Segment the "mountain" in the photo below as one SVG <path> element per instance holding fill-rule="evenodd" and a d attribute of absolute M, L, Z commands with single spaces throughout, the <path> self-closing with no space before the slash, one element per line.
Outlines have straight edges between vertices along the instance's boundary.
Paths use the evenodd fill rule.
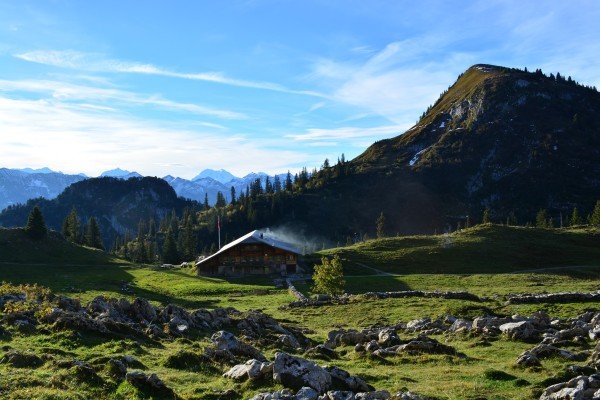
<path fill-rule="evenodd" d="M 226 183 L 237 178 L 229 172 L 223 169 L 217 170 L 209 169 L 205 169 L 192 179 L 192 181 L 199 180 L 205 178 L 210 178 L 218 182 L 222 183 Z"/>
<path fill-rule="evenodd" d="M 172 186 L 178 196 L 204 203 L 205 195 L 208 194 L 208 200 L 211 205 L 216 203 L 217 193 L 222 192 L 228 200 L 230 196 L 230 188 L 211 178 L 200 178 L 192 181 L 181 178 L 168 175 L 162 178 Z"/>
<path fill-rule="evenodd" d="M 14 227 L 23 226 L 31 209 L 36 205 L 40 207 L 49 228 L 60 231 L 65 217 L 74 206 L 83 224 L 92 216 L 97 219 L 106 249 L 109 248 L 116 234 L 123 234 L 127 231 L 135 233 L 140 220 L 148 221 L 151 217 L 158 221 L 174 209 L 180 216 L 184 207 L 195 207 L 194 203 L 178 197 L 172 187 L 162 179 L 149 177 L 141 178 L 133 178 L 126 180 L 109 177 L 102 177 L 89 179 L 74 183 L 53 200 L 39 198 L 30 200 L 24 205 L 12 206 L 0 213 L 0 225 L 6 227 Z"/>
<path fill-rule="evenodd" d="M 128 179 L 133 177 L 138 178 L 143 176 L 136 172 L 132 172 L 118 168 L 113 169 L 105 171 L 101 173 L 100 177 L 111 177 L 123 179 Z"/>
<path fill-rule="evenodd" d="M 53 173 L 56 172 L 47 167 L 40 168 L 38 169 L 34 169 L 27 167 L 28 168 L 17 169 L 20 171 L 27 173 L 42 173 L 44 174 Z"/>
<path fill-rule="evenodd" d="M 30 199 L 41 197 L 51 199 L 57 196 L 67 187 L 73 183 L 86 179 L 79 175 L 69 175 L 44 169 L 43 172 L 35 172 L 35 170 L 27 169 L 28 171 L 14 169 L 0 168 L 0 210 L 12 205 L 23 203 Z"/>
<path fill-rule="evenodd" d="M 600 197 L 600 95 L 595 88 L 585 87 L 558 75 L 546 76 L 539 70 L 534 73 L 496 66 L 479 64 L 469 68 L 424 114 L 416 125 L 401 135 L 375 143 L 351 163 L 354 170 L 360 173 L 376 174 L 405 174 L 428 189 L 434 198 L 444 204 L 443 209 L 446 214 L 463 214 L 480 215 L 483 208 L 490 207 L 493 215 L 503 220 L 514 212 L 518 218 L 529 221 L 538 209 L 546 208 L 555 220 L 569 213 L 575 205 L 587 212 Z"/>

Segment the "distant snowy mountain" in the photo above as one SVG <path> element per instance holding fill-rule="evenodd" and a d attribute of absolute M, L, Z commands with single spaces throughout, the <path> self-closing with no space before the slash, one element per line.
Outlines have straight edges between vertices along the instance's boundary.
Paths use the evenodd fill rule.
<path fill-rule="evenodd" d="M 192 181 L 196 181 L 205 178 L 210 178 L 218 182 L 222 183 L 226 183 L 236 178 L 233 174 L 223 169 L 217 170 L 209 169 L 205 169 L 192 179 Z"/>
<path fill-rule="evenodd" d="M 83 180 L 85 177 L 78 175 L 69 175 L 58 172 L 53 172 L 44 167 L 41 172 L 27 168 L 26 171 L 15 169 L 0 168 L 0 210 L 12 205 L 23 203 L 32 198 L 43 197 L 48 199 L 52 199 L 59 195 L 64 189 L 73 183 Z"/>
<path fill-rule="evenodd" d="M 174 189 L 178 196 L 201 202 L 204 202 L 205 195 L 208 195 L 208 200 L 211 205 L 216 203 L 217 193 L 222 192 L 229 200 L 229 189 L 221 183 L 211 178 L 201 178 L 193 181 L 169 175 L 162 178 Z"/>
<path fill-rule="evenodd" d="M 70 175 L 53 171 L 46 167 L 38 169 L 27 168 L 19 169 L 0 168 L 0 211 L 11 204 L 24 203 L 31 198 L 42 197 L 49 199 L 53 199 L 71 184 L 88 178 L 84 174 Z M 273 182 L 274 177 L 262 172 L 249 174 L 243 177 L 236 177 L 228 171 L 206 169 L 191 180 L 169 175 L 162 178 L 174 189 L 178 196 L 198 201 L 202 203 L 207 195 L 210 206 L 215 204 L 218 192 L 222 192 L 227 201 L 231 201 L 231 187 L 234 187 L 237 197 L 258 178 L 264 187 L 267 177 Z M 121 179 L 128 179 L 134 177 L 142 177 L 139 173 L 116 168 L 101 173 L 100 177 L 113 177 Z M 285 174 L 279 174 L 281 181 L 285 182 Z"/>
<path fill-rule="evenodd" d="M 124 179 L 128 179 L 132 177 L 141 177 L 143 176 L 136 172 L 132 172 L 118 168 L 116 168 L 111 170 L 105 171 L 101 173 L 100 177 L 111 177 Z"/>

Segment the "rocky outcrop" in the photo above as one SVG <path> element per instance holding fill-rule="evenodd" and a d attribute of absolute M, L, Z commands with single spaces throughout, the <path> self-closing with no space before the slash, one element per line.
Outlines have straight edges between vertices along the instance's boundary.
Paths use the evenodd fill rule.
<path fill-rule="evenodd" d="M 233 367 L 223 375 L 224 377 L 239 381 L 252 380 L 260 380 L 272 376 L 273 368 L 273 363 L 258 361 L 260 360 L 252 359 L 243 364 L 239 364 Z"/>
<path fill-rule="evenodd" d="M 547 387 L 541 395 L 540 400 L 591 400 L 600 398 L 600 375 L 583 376 L 582 375 L 565 382 L 560 383 Z"/>

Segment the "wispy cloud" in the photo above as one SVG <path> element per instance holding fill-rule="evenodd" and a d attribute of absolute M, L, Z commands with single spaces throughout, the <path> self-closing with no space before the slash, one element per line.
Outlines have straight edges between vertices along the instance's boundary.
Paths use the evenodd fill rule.
<path fill-rule="evenodd" d="M 37 167 L 46 166 L 72 173 L 83 172 L 92 176 L 112 166 L 135 170 L 146 175 L 164 176 L 168 171 L 163 170 L 165 165 L 177 165 L 177 173 L 184 177 L 192 177 L 202 168 L 226 167 L 234 173 L 245 174 L 249 168 L 271 172 L 287 170 L 292 165 L 301 164 L 310 156 L 302 151 L 268 147 L 242 135 L 227 136 L 200 129 L 182 129 L 164 122 L 137 119 L 125 114 L 108 113 L 100 110 L 87 110 L 58 101 L 13 99 L 0 96 L 0 146 L 3 150 L 2 158 L 3 166 L 14 167 Z"/>
<path fill-rule="evenodd" d="M 287 137 L 299 141 L 314 141 L 320 145 L 324 145 L 325 141 L 334 140 L 364 138 L 377 138 L 388 137 L 391 135 L 396 135 L 402 133 L 406 126 L 392 125 L 386 125 L 388 126 L 383 126 L 367 128 L 355 127 L 345 127 L 330 129 L 312 128 L 303 133 L 285 135 Z"/>
<path fill-rule="evenodd" d="M 361 62 L 346 62 L 329 59 L 320 59 L 315 63 L 310 77 L 316 82 L 326 80 L 330 86 L 331 97 L 340 103 L 351 105 L 377 114 L 398 125 L 411 125 L 425 108 L 434 101 L 441 92 L 454 81 L 458 72 L 463 70 L 474 58 L 458 53 L 452 53 L 435 62 L 424 60 L 431 48 L 442 45 L 437 38 L 420 38 L 390 43 Z"/>
<path fill-rule="evenodd" d="M 15 57 L 26 61 L 63 68 L 75 69 L 85 71 L 155 75 L 176 78 L 209 82 L 241 87 L 274 91 L 279 92 L 317 97 L 327 97 L 323 94 L 308 90 L 295 90 L 276 83 L 238 79 L 229 77 L 221 72 L 182 73 L 159 67 L 152 64 L 111 59 L 100 54 L 79 52 L 70 50 L 65 51 L 49 50 L 39 50 L 16 54 Z"/>
<path fill-rule="evenodd" d="M 90 100 L 108 102 L 113 105 L 125 103 L 140 106 L 150 106 L 196 114 L 215 117 L 223 119 L 247 119 L 246 115 L 232 111 L 213 108 L 196 104 L 176 102 L 157 95 L 149 96 L 143 96 L 132 92 L 111 88 L 105 88 L 67 83 L 58 81 L 40 80 L 20 80 L 14 81 L 0 80 L 0 91 L 9 92 L 32 92 L 49 94 L 53 99 L 66 100 Z M 95 106 L 106 109 L 105 105 Z M 83 103 L 83 107 L 91 107 Z"/>

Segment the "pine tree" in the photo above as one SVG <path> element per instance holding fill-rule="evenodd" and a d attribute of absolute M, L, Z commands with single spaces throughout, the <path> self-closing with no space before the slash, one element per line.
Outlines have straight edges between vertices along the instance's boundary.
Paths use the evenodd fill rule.
<path fill-rule="evenodd" d="M 47 228 L 42 214 L 38 206 L 35 206 L 28 216 L 28 220 L 25 229 L 26 234 L 31 238 L 35 240 L 39 240 L 43 238 L 47 235 Z"/>
<path fill-rule="evenodd" d="M 134 261 L 138 263 L 146 263 L 147 261 L 147 250 L 145 244 L 145 242 L 142 238 L 137 244 L 135 252 Z"/>
<path fill-rule="evenodd" d="M 573 210 L 572 214 L 569 221 L 569 225 L 572 226 L 582 225 L 583 223 L 583 219 L 580 215 L 576 206 Z"/>
<path fill-rule="evenodd" d="M 74 206 L 71 211 L 63 221 L 62 232 L 63 236 L 68 240 L 75 243 L 81 243 L 80 236 L 80 221 Z"/>
<path fill-rule="evenodd" d="M 540 209 L 537 214 L 536 217 L 536 227 L 541 228 L 548 228 L 549 224 L 546 210 L 544 209 Z"/>
<path fill-rule="evenodd" d="M 155 218 L 151 218 L 149 222 L 148 234 L 151 240 L 153 240 L 156 235 L 156 223 L 154 219 Z"/>
<path fill-rule="evenodd" d="M 483 213 L 482 220 L 482 224 L 486 224 L 491 223 L 490 217 L 491 211 L 489 207 L 486 207 Z"/>
<path fill-rule="evenodd" d="M 180 258 L 175 240 L 173 230 L 169 229 L 166 234 L 165 239 L 163 246 L 162 259 L 163 263 L 168 264 L 180 264 Z"/>
<path fill-rule="evenodd" d="M 209 194 L 205 193 L 204 203 L 203 208 L 204 206 L 204 210 L 208 210 L 210 208 L 208 200 L 208 195 Z"/>
<path fill-rule="evenodd" d="M 590 225 L 598 227 L 600 227 L 600 200 L 598 200 L 591 215 L 590 216 Z"/>
<path fill-rule="evenodd" d="M 86 227 L 85 239 L 85 243 L 87 246 L 103 250 L 104 248 L 100 234 L 99 227 L 95 218 L 91 216 Z"/>
<path fill-rule="evenodd" d="M 226 206 L 226 200 L 222 192 L 219 191 L 217 194 L 217 198 L 215 206 L 218 208 L 221 208 Z"/>
<path fill-rule="evenodd" d="M 292 176 L 289 170 L 286 175 L 285 184 L 285 191 L 291 193 L 293 190 L 293 185 Z"/>
<path fill-rule="evenodd" d="M 231 186 L 230 191 L 231 201 L 230 201 L 232 205 L 235 205 L 236 203 L 236 191 L 234 186 Z"/>
<path fill-rule="evenodd" d="M 383 211 L 379 216 L 376 221 L 376 230 L 377 238 L 383 238 L 385 235 L 385 217 Z"/>
<path fill-rule="evenodd" d="M 316 293 L 324 293 L 332 295 L 338 295 L 344 292 L 345 281 L 343 277 L 343 269 L 341 261 L 338 255 L 335 255 L 332 261 L 325 257 L 322 258 L 320 265 L 315 265 L 313 277 L 314 285 L 312 291 Z"/>

